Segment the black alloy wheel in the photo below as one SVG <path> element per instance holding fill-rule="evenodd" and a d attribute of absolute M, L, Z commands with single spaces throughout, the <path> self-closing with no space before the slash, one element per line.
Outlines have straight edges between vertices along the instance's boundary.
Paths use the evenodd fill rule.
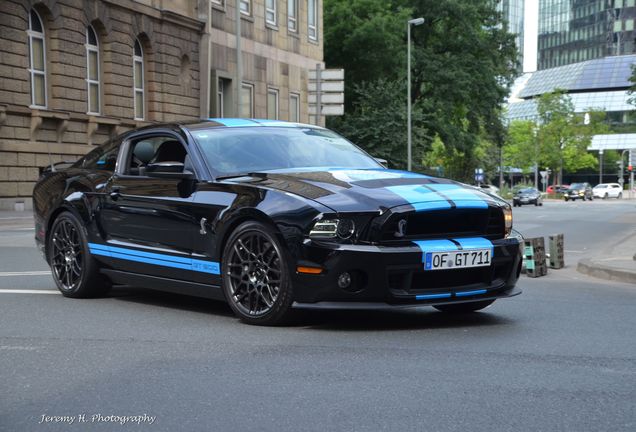
<path fill-rule="evenodd" d="M 76 298 L 94 297 L 105 294 L 111 286 L 99 273 L 99 267 L 90 254 L 88 247 L 85 233 L 79 220 L 71 212 L 64 212 L 58 216 L 52 226 L 47 250 L 53 278 L 58 288 L 64 296 Z"/>
<path fill-rule="evenodd" d="M 265 325 L 274 325 L 281 324 L 289 318 L 293 299 L 291 280 L 285 252 L 272 228 L 259 222 L 247 222 L 240 225 L 229 238 L 223 254 L 223 287 L 225 295 L 232 309 L 241 320 L 250 324 Z"/>
<path fill-rule="evenodd" d="M 442 312 L 456 314 L 472 313 L 484 309 L 496 301 L 493 299 L 491 300 L 484 300 L 480 301 L 463 303 L 453 304 L 437 305 L 433 307 Z"/>

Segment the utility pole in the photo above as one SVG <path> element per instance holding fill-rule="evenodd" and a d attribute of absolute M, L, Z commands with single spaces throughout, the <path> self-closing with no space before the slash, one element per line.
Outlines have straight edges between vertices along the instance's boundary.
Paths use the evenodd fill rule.
<path fill-rule="evenodd" d="M 412 138 L 411 115 L 411 35 L 411 25 L 420 25 L 424 23 L 424 18 L 415 18 L 417 19 L 412 19 L 407 22 L 407 169 L 409 172 L 412 168 Z"/>
<path fill-rule="evenodd" d="M 237 77 L 236 82 L 236 117 L 241 117 L 241 96 L 243 69 L 242 61 L 241 32 L 241 20 L 240 1 L 236 0 L 235 9 L 236 51 L 236 73 Z"/>

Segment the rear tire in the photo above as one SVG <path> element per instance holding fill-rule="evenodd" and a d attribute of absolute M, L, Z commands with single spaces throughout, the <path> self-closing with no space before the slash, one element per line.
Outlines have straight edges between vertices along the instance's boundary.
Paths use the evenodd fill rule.
<path fill-rule="evenodd" d="M 284 324 L 292 317 L 293 290 L 289 265 L 290 260 L 275 232 L 270 226 L 254 221 L 240 224 L 230 236 L 224 248 L 222 266 L 222 285 L 225 296 L 234 313 L 244 322 L 248 324 L 270 326 Z"/>
<path fill-rule="evenodd" d="M 70 212 L 63 212 L 55 220 L 52 226 L 48 241 L 48 259 L 52 272 L 53 278 L 58 288 L 65 297 L 76 298 L 89 298 L 102 296 L 107 293 L 112 286 L 103 275 L 99 274 L 99 265 L 91 255 L 89 250 L 86 232 L 80 220 Z"/>
<path fill-rule="evenodd" d="M 608 198 L 608 195 L 609 194 L 605 193 L 602 199 L 605 200 Z"/>
<path fill-rule="evenodd" d="M 622 199 L 622 192 L 618 194 L 617 199 Z"/>
<path fill-rule="evenodd" d="M 437 305 L 433 307 L 442 312 L 456 314 L 462 314 L 475 312 L 483 309 L 489 306 L 495 302 L 493 298 L 492 300 L 486 300 L 474 302 L 453 304 Z"/>

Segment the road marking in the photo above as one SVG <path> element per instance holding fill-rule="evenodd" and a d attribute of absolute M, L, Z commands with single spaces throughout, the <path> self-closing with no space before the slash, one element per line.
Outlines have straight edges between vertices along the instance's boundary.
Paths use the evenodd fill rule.
<path fill-rule="evenodd" d="M 25 219 L 33 219 L 33 217 L 31 216 L 27 216 L 23 217 L 0 217 L 0 220 L 8 220 Z"/>
<path fill-rule="evenodd" d="M 6 277 L 27 276 L 36 276 L 51 275 L 51 270 L 46 270 L 48 271 L 36 271 L 14 272 L 0 272 L 0 277 Z"/>
<path fill-rule="evenodd" d="M 61 292 L 54 290 L 40 290 L 18 289 L 0 289 L 0 293 L 22 294 L 61 294 Z"/>
<path fill-rule="evenodd" d="M 0 230 L 0 232 L 9 232 L 26 231 L 33 231 L 36 229 L 32 227 L 30 228 L 18 228 L 10 229 Z"/>

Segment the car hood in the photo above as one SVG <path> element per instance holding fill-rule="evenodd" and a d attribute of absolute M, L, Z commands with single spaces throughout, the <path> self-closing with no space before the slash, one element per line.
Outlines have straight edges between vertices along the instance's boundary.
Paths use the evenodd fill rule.
<path fill-rule="evenodd" d="M 351 169 L 301 170 L 281 170 L 253 173 L 248 176 L 235 179 L 231 181 L 244 183 L 294 194 L 313 200 L 338 212 L 355 212 L 382 211 L 399 206 L 411 206 L 418 210 L 439 210 L 453 208 L 486 208 L 490 204 L 504 205 L 505 201 L 471 186 L 448 180 L 405 171 L 382 169 Z"/>

